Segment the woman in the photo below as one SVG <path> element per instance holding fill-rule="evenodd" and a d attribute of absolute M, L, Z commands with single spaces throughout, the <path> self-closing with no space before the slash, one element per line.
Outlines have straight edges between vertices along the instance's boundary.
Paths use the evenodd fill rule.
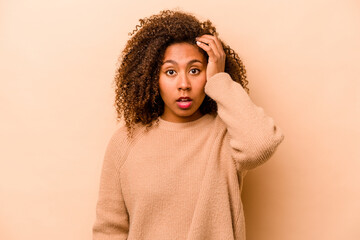
<path fill-rule="evenodd" d="M 116 84 L 116 107 L 119 119 L 123 117 L 126 125 L 116 131 L 109 142 L 104 159 L 101 177 L 96 219 L 93 229 L 93 240 L 114 239 L 192 239 L 245 239 L 245 226 L 243 210 L 240 196 L 245 173 L 268 160 L 284 137 L 279 127 L 274 124 L 274 120 L 265 114 L 264 110 L 253 103 L 248 95 L 247 83 L 244 66 L 236 53 L 218 39 L 215 28 L 210 21 L 200 22 L 192 15 L 177 11 L 163 11 L 158 14 L 141 20 L 124 50 L 115 80 Z"/>

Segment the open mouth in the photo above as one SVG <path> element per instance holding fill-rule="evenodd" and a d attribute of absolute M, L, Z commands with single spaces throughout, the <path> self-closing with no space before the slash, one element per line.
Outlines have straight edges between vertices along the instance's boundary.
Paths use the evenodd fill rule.
<path fill-rule="evenodd" d="M 192 103 L 192 99 L 188 97 L 182 97 L 180 98 L 176 101 L 179 108 L 180 107 L 182 109 L 186 109 L 190 107 Z"/>

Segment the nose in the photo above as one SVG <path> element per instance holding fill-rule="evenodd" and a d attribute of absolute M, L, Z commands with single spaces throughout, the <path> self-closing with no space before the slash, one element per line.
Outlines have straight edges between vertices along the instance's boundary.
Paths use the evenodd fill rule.
<path fill-rule="evenodd" d="M 186 91 L 184 90 L 189 90 L 191 89 L 191 85 L 189 80 L 187 76 L 185 75 L 187 74 L 179 74 L 178 85 L 178 90 L 180 91 L 182 90 Z"/>

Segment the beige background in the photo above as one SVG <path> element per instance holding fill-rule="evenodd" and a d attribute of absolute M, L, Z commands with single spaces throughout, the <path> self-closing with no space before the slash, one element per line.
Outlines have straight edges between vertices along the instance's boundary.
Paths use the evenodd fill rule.
<path fill-rule="evenodd" d="M 138 19 L 158 12 L 163 9 L 176 7 L 195 13 L 202 21 L 208 18 L 214 22 L 222 38 L 239 53 L 247 67 L 251 99 L 272 116 L 285 133 L 285 139 L 271 160 L 247 175 L 243 195 L 247 225 L 248 240 L 302 240 L 306 239 L 349 240 L 360 239 L 360 184 L 359 163 L 360 131 L 358 126 L 360 115 L 359 92 L 360 58 L 360 3 L 356 0 L 286 0 L 204 1 L 182 0 L 177 3 L 169 1 L 103 1 L 67 0 L 57 1 L 35 0 L 0 0 L 0 147 L 0 240 L 37 239 L 70 240 L 91 238 L 91 229 L 94 219 L 101 164 L 107 142 L 116 127 L 112 82 L 118 57 Z"/>

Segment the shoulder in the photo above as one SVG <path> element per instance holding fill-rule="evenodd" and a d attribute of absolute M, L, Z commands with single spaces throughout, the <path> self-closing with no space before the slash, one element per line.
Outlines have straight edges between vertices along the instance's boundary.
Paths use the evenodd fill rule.
<path fill-rule="evenodd" d="M 125 161 L 128 153 L 132 146 L 141 136 L 141 132 L 143 132 L 143 127 L 139 125 L 134 130 L 133 137 L 129 137 L 128 132 L 128 130 L 126 126 L 121 126 L 116 129 L 113 133 L 108 142 L 105 153 L 105 162 L 112 162 L 112 166 L 116 166 L 116 168 L 121 168 L 122 165 Z"/>
<path fill-rule="evenodd" d="M 125 125 L 123 125 L 119 127 L 115 130 L 110 138 L 109 143 L 108 142 L 109 147 L 114 147 L 127 145 L 139 138 L 141 134 L 144 130 L 145 126 L 143 126 L 139 124 L 137 124 L 134 129 L 133 132 L 132 136 L 129 136 L 128 129 Z"/>
<path fill-rule="evenodd" d="M 115 152 L 119 154 L 124 151 L 135 141 L 143 134 L 140 134 L 144 131 L 144 127 L 140 125 L 135 126 L 133 133 L 134 134 L 130 137 L 128 133 L 128 129 L 125 125 L 119 127 L 115 130 L 111 136 L 107 146 L 107 152 L 115 153 Z"/>
<path fill-rule="evenodd" d="M 109 146 L 107 147 L 110 147 L 118 145 L 126 141 L 128 141 L 127 130 L 126 126 L 120 126 L 113 132 L 108 143 Z"/>

